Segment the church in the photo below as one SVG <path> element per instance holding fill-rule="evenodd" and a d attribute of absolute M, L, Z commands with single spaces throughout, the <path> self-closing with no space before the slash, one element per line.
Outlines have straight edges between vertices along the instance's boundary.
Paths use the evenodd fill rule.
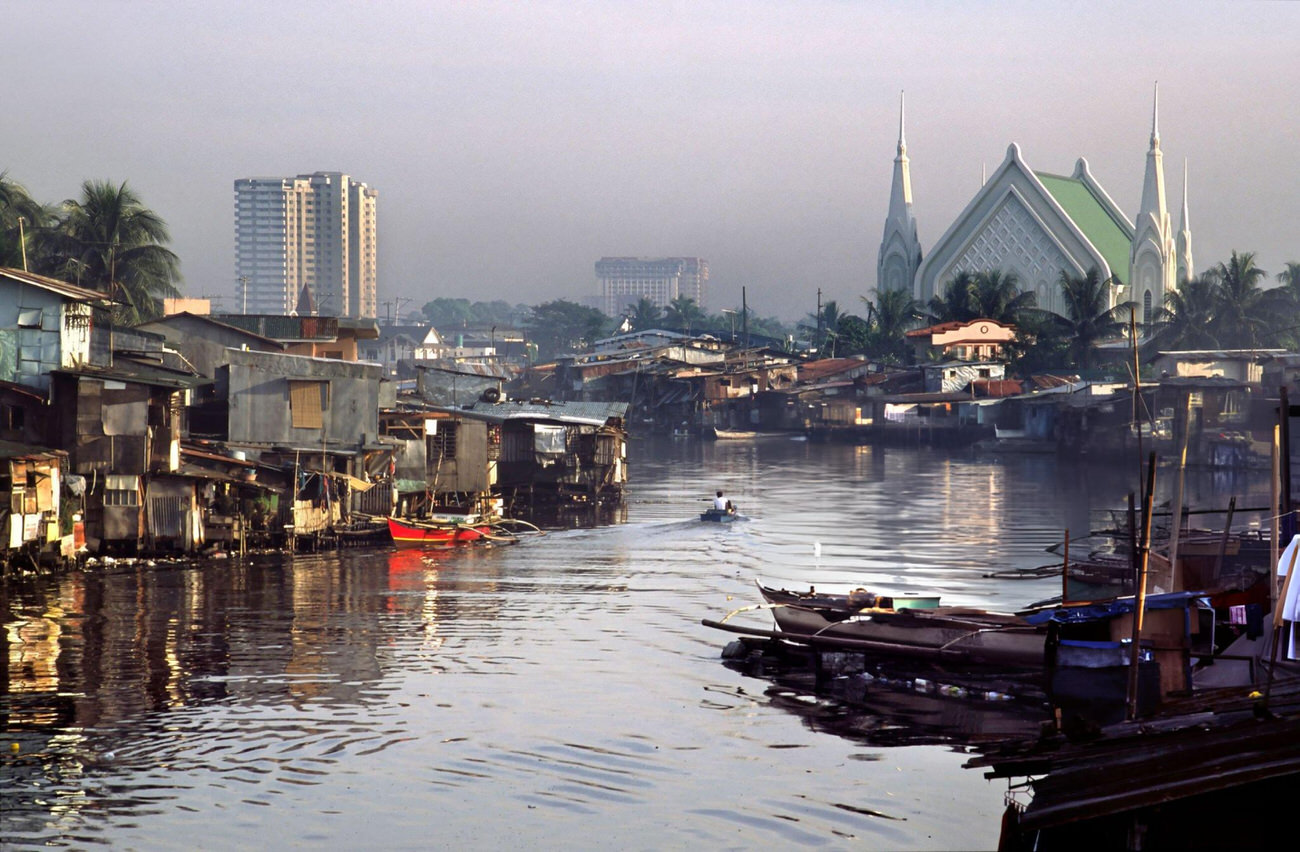
<path fill-rule="evenodd" d="M 1016 275 L 1022 290 L 1034 291 L 1039 307 L 1058 312 L 1066 310 L 1060 290 L 1060 273 L 1081 277 L 1095 266 L 1102 280 L 1113 280 L 1112 303 L 1133 300 L 1143 322 L 1149 321 L 1176 283 L 1194 276 L 1188 218 L 1186 165 L 1184 169 L 1181 219 L 1178 233 L 1173 233 L 1167 205 L 1159 131 L 1157 88 L 1152 111 L 1152 124 L 1141 202 L 1135 223 L 1128 218 L 1091 174 L 1086 160 L 1080 157 L 1069 176 L 1032 170 L 1017 144 L 1011 143 L 1002 162 L 927 254 L 921 251 L 913 205 L 901 96 L 898 141 L 887 217 L 878 257 L 877 287 L 880 291 L 909 289 L 922 304 L 943 293 L 946 284 L 960 272 L 976 273 L 997 270 Z"/>

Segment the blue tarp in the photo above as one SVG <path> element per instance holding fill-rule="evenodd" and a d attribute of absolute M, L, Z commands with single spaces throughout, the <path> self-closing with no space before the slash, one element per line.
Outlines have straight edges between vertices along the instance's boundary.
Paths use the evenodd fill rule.
<path fill-rule="evenodd" d="M 1039 611 L 1026 616 L 1028 624 L 1037 625 L 1053 622 L 1061 624 L 1076 624 L 1102 620 L 1107 620 L 1133 612 L 1135 605 L 1135 597 L 1126 597 L 1110 601 L 1073 606 L 1064 606 L 1053 609 Z M 1194 605 L 1195 601 L 1205 597 L 1204 592 L 1176 592 L 1146 596 L 1144 609 L 1151 610 L 1187 608 Z"/>

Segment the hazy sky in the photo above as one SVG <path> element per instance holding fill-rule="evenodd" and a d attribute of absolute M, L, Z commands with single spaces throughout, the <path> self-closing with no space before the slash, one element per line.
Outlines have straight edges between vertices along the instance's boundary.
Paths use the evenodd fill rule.
<path fill-rule="evenodd" d="M 4 12 L 5 129 L 0 165 L 42 202 L 72 197 L 86 177 L 127 181 L 169 222 L 189 296 L 220 295 L 234 308 L 233 180 L 341 170 L 379 189 L 380 301 L 446 296 L 528 303 L 595 294 L 594 262 L 603 255 L 701 256 L 711 267 L 710 309 L 739 305 L 742 284 L 758 314 L 795 318 L 815 309 L 817 288 L 851 312 L 871 290 L 895 154 L 898 92 L 906 89 L 908 146 L 922 247 L 928 251 L 1016 141 L 1035 170 L 1068 174 L 1079 156 L 1132 220 L 1140 199 L 1154 81 L 1160 81 L 1160 130 L 1175 228 L 1184 156 L 1189 160 L 1193 249 L 1198 270 L 1226 259 L 1232 249 L 1251 251 L 1270 274 L 1300 256 L 1300 113 L 1295 92 L 1300 85 L 1300 3 L 809 2 L 315 2 L 10 2 Z"/>

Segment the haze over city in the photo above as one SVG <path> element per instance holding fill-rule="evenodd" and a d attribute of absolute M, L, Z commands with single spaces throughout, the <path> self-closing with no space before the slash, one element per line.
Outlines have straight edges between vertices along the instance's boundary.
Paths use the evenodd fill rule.
<path fill-rule="evenodd" d="M 699 256 L 710 264 L 709 309 L 738 305 L 743 285 L 757 313 L 795 318 L 814 310 L 817 290 L 852 311 L 872 291 L 898 133 L 898 95 L 906 90 L 908 155 L 922 247 L 932 246 L 1015 142 L 1035 170 L 1068 175 L 1080 156 L 1130 220 L 1137 212 L 1150 130 L 1153 83 L 1160 83 L 1160 128 L 1171 209 L 1181 200 L 1183 158 L 1189 162 L 1191 225 L 1198 271 L 1247 250 L 1269 274 L 1300 258 L 1297 118 L 1293 97 L 1300 4 L 942 3 L 540 3 L 476 2 L 121 4 L 20 3 L 5 12 L 10 34 L 2 63 L 10 86 L 8 134 L 0 167 L 46 204 L 74 196 L 84 178 L 126 181 L 169 223 L 189 296 L 220 297 L 217 308 L 235 309 L 233 180 L 339 169 L 379 191 L 379 302 L 407 299 L 405 312 L 439 296 L 530 303 L 595 296 L 594 261 L 605 255 Z"/>

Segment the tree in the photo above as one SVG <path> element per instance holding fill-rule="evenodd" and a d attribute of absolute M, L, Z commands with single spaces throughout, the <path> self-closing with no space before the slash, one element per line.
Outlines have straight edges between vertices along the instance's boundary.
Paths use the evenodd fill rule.
<path fill-rule="evenodd" d="M 1169 350 L 1213 349 L 1222 345 L 1215 333 L 1216 283 L 1211 275 L 1203 275 L 1179 283 L 1175 289 L 1166 294 L 1164 304 L 1151 324 L 1150 346 L 1154 351 Z"/>
<path fill-rule="evenodd" d="M 561 354 L 587 349 L 593 341 L 600 338 L 612 322 L 599 310 L 561 299 L 540 304 L 532 308 L 525 325 L 531 339 L 538 347 L 539 357 L 548 359 Z"/>
<path fill-rule="evenodd" d="M 842 314 L 839 319 L 833 340 L 834 352 L 842 357 L 859 354 L 868 354 L 873 342 L 871 327 L 866 320 L 852 314 Z"/>
<path fill-rule="evenodd" d="M 1254 252 L 1238 252 L 1233 250 L 1229 262 L 1217 264 L 1209 273 L 1214 282 L 1214 314 L 1211 327 L 1214 334 L 1223 346 L 1252 349 L 1261 347 L 1267 334 L 1267 306 L 1258 283 L 1268 275 L 1254 264 Z"/>
<path fill-rule="evenodd" d="M 809 338 L 812 348 L 820 354 L 830 346 L 830 340 L 837 331 L 842 315 L 835 300 L 829 300 L 821 306 L 820 314 L 816 313 L 809 313 L 804 321 L 800 325 L 800 329 L 809 334 Z"/>
<path fill-rule="evenodd" d="M 25 248 L 22 240 L 30 237 L 44 226 L 47 216 L 46 210 L 31 198 L 24 186 L 9 179 L 7 171 L 0 173 L 0 266 L 23 269 Z"/>
<path fill-rule="evenodd" d="M 932 322 L 937 323 L 953 321 L 965 321 L 976 318 L 972 304 L 972 296 L 975 283 L 974 274 L 963 271 L 958 273 L 945 285 L 942 295 L 933 296 L 927 306 L 927 312 Z"/>
<path fill-rule="evenodd" d="M 1053 320 L 1066 345 L 1066 356 L 1071 366 L 1084 370 L 1094 367 L 1096 347 L 1099 342 L 1123 335 L 1125 315 L 1136 306 L 1131 302 L 1110 306 L 1110 293 L 1114 279 L 1101 280 L 1097 267 L 1092 267 L 1084 276 L 1073 276 L 1062 270 L 1059 280 L 1065 306 L 1064 315 L 1053 315 Z"/>
<path fill-rule="evenodd" d="M 897 364 L 906 364 L 911 354 L 905 335 L 906 331 L 915 326 L 921 307 L 908 291 L 901 290 L 877 291 L 875 303 L 861 297 L 867 308 L 868 344 L 863 351 L 871 357 L 884 363 Z"/>
<path fill-rule="evenodd" d="M 987 318 L 1009 325 L 1019 324 L 1022 313 L 1036 307 L 1036 296 L 1032 291 L 1020 291 L 1018 276 L 1013 272 L 1003 273 L 999 269 L 975 274 L 969 303 L 974 315 L 968 319 Z"/>
<path fill-rule="evenodd" d="M 422 312 L 431 324 L 442 330 L 447 331 L 453 328 L 462 328 L 468 324 L 472 315 L 472 307 L 468 299 L 458 298 L 439 297 L 428 302 L 422 307 Z"/>
<path fill-rule="evenodd" d="M 1287 262 L 1282 272 L 1275 275 L 1280 286 L 1266 291 L 1263 296 L 1266 314 L 1270 319 L 1269 325 L 1276 343 L 1293 351 L 1300 347 L 1300 262 Z"/>
<path fill-rule="evenodd" d="M 628 305 L 629 311 L 628 318 L 632 331 L 642 331 L 656 328 L 660 325 L 663 318 L 663 311 L 649 297 L 641 297 L 636 303 Z"/>
<path fill-rule="evenodd" d="M 706 315 L 693 298 L 683 296 L 679 296 L 670 301 L 669 305 L 665 311 L 664 321 L 675 330 L 679 330 L 689 335 L 693 326 L 699 323 Z"/>
<path fill-rule="evenodd" d="M 179 259 L 166 245 L 171 239 L 164 219 L 145 206 L 125 182 L 115 185 L 107 181 L 84 181 L 80 198 L 63 201 L 58 220 L 49 236 L 41 262 L 43 271 L 81 286 L 102 291 L 115 301 L 114 320 L 120 324 L 131 325 L 161 316 L 161 298 L 179 296 Z"/>

